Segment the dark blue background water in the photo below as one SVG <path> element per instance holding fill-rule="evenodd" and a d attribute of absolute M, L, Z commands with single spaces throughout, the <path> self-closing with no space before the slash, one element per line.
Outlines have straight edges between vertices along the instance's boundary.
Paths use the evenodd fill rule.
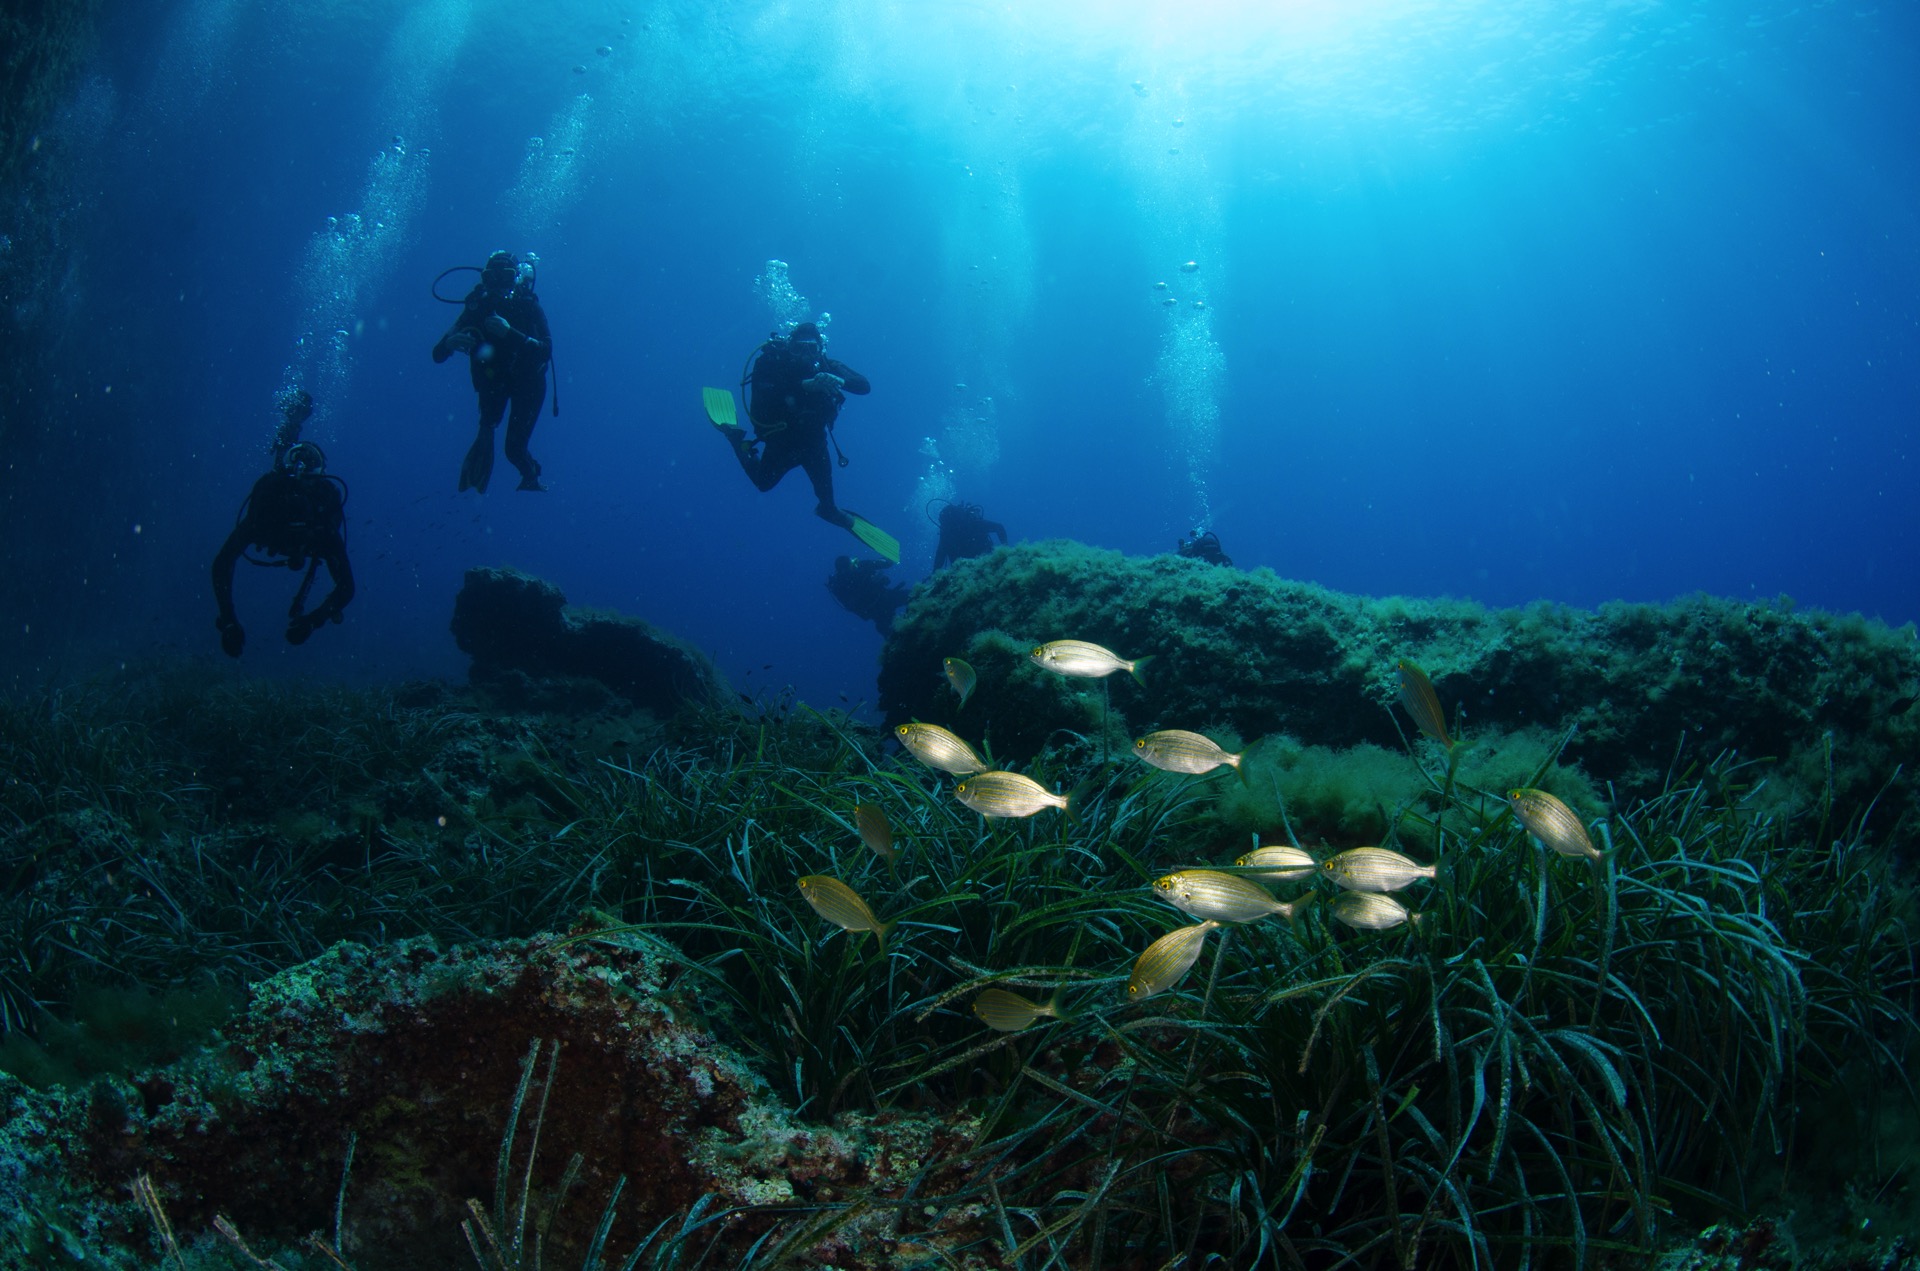
<path fill-rule="evenodd" d="M 44 505 L 62 533 L 8 544 L 41 571 L 8 638 L 16 678 L 183 647 L 218 658 L 206 566 L 264 458 L 279 387 L 299 382 L 322 401 L 310 430 L 352 486 L 350 539 L 361 590 L 345 622 L 290 650 L 276 636 L 292 577 L 242 568 L 238 602 L 253 639 L 240 669 L 357 678 L 461 671 L 446 625 L 463 569 L 511 564 L 553 580 L 574 602 L 636 613 L 709 649 L 741 688 L 793 684 L 811 701 L 871 698 L 878 637 L 823 590 L 833 557 L 857 545 L 815 517 L 802 475 L 758 495 L 700 416 L 698 388 L 736 383 L 744 356 L 783 316 L 764 282 L 777 258 L 812 312 L 830 311 L 831 351 L 874 380 L 842 413 L 840 501 L 900 534 L 910 581 L 931 563 L 927 500 L 958 492 L 1026 538 L 1063 536 L 1139 554 L 1165 550 L 1196 523 L 1216 529 L 1237 562 L 1351 591 L 1592 604 L 1708 592 L 1918 618 L 1914 441 L 1920 402 L 1920 23 L 1907 7 L 1499 0 L 1150 5 L 1138 3 L 545 4 L 463 0 L 328 5 L 178 0 L 108 6 L 105 48 L 44 147 L 73 171 L 66 266 L 43 321 L 61 334 L 57 426 L 93 442 L 69 468 L 7 474 L 15 507 Z M 486 497 L 453 492 L 475 411 L 464 365 L 427 356 L 455 311 L 427 295 L 434 274 L 501 246 L 540 254 L 540 291 L 554 327 L 562 407 L 533 436 L 551 493 L 517 494 L 504 461 Z"/>

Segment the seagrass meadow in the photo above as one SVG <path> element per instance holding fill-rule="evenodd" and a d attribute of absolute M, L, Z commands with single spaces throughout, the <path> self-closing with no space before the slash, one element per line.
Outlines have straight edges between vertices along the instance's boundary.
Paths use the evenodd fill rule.
<path fill-rule="evenodd" d="M 1056 545 L 1007 549 L 944 573 L 916 594 L 881 668 L 882 708 L 943 725 L 1071 802 L 1024 819 L 983 819 L 872 722 L 776 696 L 736 705 L 708 690 L 671 713 L 553 675 L 547 693 L 423 684 L 361 690 L 232 680 L 198 665 L 151 666 L 15 697 L 0 712 L 0 948 L 0 1267 L 478 1268 L 1891 1267 L 1920 1265 L 1912 889 L 1913 634 L 1855 620 L 1704 600 L 1592 616 L 1314 595 L 1321 621 L 1263 616 L 1296 585 L 1166 558 L 1134 562 Z M 1191 919 L 1156 899 L 1152 881 L 1180 867 L 1227 868 L 1258 841 L 1325 854 L 1376 843 L 1438 868 L 1397 895 L 1419 918 L 1381 931 L 1337 922 L 1325 879 L 1275 883 L 1294 914 L 1210 930 L 1191 970 L 1160 992 L 1128 992 L 1142 950 Z M 1159 660 L 1136 682 L 1051 678 L 1025 661 L 1030 645 L 1068 634 Z M 1516 786 L 1554 791 L 1592 834 L 1599 860 L 1561 856 L 1526 832 L 1503 794 Z M 1192 777 L 1135 762 L 1130 738 L 1157 727 L 1196 729 L 1243 758 Z M 1445 749 L 1411 724 L 1391 689 L 1396 655 L 1427 665 L 1459 744 Z M 795 885 L 809 874 L 843 881 L 890 927 L 885 940 L 825 921 Z M 1055 1009 L 1010 1032 L 986 1026 L 971 1007 L 990 988 Z M 971 660 L 980 690 L 961 708 L 935 654 Z M 863 842 L 861 806 L 884 815 L 890 856 Z M 1684 714 L 1685 728 L 1629 723 L 1640 706 Z"/>

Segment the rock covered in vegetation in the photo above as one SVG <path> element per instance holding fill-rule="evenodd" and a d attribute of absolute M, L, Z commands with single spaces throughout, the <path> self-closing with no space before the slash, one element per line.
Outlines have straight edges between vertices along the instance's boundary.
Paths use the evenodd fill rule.
<path fill-rule="evenodd" d="M 1751 605 L 1700 595 L 1663 605 L 1612 603 L 1590 612 L 1547 603 L 1497 611 L 1466 601 L 1363 597 L 1171 555 L 1135 558 L 1062 540 L 1008 547 L 944 570 L 917 591 L 885 647 L 879 689 L 890 723 L 921 717 L 988 740 L 1002 759 L 1026 760 L 1063 729 L 1097 734 L 1109 700 L 1117 739 L 1164 727 L 1222 731 L 1249 740 L 1278 732 L 1317 746 L 1400 745 L 1414 730 L 1397 709 L 1396 659 L 1412 658 L 1430 675 L 1449 719 L 1468 740 L 1530 729 L 1573 732 L 1566 754 L 1623 794 L 1652 794 L 1672 762 L 1703 762 L 1727 750 L 1780 761 L 1779 775 L 1801 803 L 1816 800 L 1830 776 L 1843 813 L 1862 810 L 1905 763 L 1896 793 L 1909 797 L 1920 751 L 1920 648 L 1911 625 L 1895 631 L 1864 617 L 1795 610 L 1789 600 Z M 1152 655 L 1143 687 L 1118 674 L 1107 682 L 1063 679 L 1029 663 L 1028 648 L 1059 637 L 1095 641 L 1128 658 Z M 978 674 L 978 687 L 963 711 L 942 680 L 942 658 L 964 657 Z"/>
<path fill-rule="evenodd" d="M 467 1199 L 493 1213 L 495 1160 L 532 1038 L 560 1047 L 533 1174 L 536 1213 L 576 1152 L 583 1164 L 547 1239 L 548 1266 L 579 1266 L 618 1176 L 628 1179 L 607 1248 L 615 1265 L 661 1221 L 703 1211 L 711 1221 L 698 1238 L 737 1255 L 780 1221 L 780 1206 L 831 1206 L 839 1199 L 901 1189 L 931 1161 L 965 1145 L 970 1128 L 894 1115 L 844 1116 L 829 1127 L 799 1123 L 735 1053 L 715 1042 L 661 947 L 630 934 L 554 949 L 552 941 L 511 941 L 440 950 L 424 939 L 375 948 L 347 943 L 256 986 L 251 1006 L 203 1053 L 127 1080 L 100 1078 L 91 1087 L 34 1092 L 0 1075 L 0 1266 L 12 1271 L 55 1265 L 119 1268 L 153 1264 L 153 1227 L 131 1198 L 131 1181 L 149 1174 L 182 1244 L 206 1243 L 215 1214 L 225 1214 L 257 1249 L 291 1244 L 310 1232 L 330 1233 L 348 1135 L 358 1136 L 345 1194 L 343 1250 L 359 1271 L 463 1264 Z M 956 1216 L 870 1207 L 800 1233 L 798 1257 L 886 1268 L 927 1258 Z M 524 1173 L 542 1086 L 535 1080 L 521 1112 L 511 1174 Z"/>
<path fill-rule="evenodd" d="M 666 716 L 686 706 L 720 709 L 730 706 L 734 698 L 722 674 L 702 651 L 638 618 L 568 606 L 564 594 L 551 583 L 510 569 L 470 568 L 455 602 L 451 630 L 460 649 L 471 656 L 470 680 L 516 702 L 559 698 L 562 708 L 580 709 L 579 695 L 553 683 L 588 680 L 639 706 Z"/>

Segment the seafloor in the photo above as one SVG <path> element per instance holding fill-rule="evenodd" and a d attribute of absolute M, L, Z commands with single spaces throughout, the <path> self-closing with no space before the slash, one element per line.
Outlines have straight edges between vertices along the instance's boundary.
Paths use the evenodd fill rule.
<path fill-rule="evenodd" d="M 1915 1050 L 1914 771 L 1920 752 L 1920 650 L 1912 627 L 1705 597 L 1589 612 L 1346 596 L 1256 572 L 1051 543 L 1000 549 L 917 588 L 878 670 L 885 721 L 942 723 L 987 757 L 1071 798 L 1026 818 L 983 819 L 881 728 L 781 696 L 740 698 L 700 652 L 636 619 L 575 611 L 537 579 L 476 570 L 452 608 L 471 683 L 361 689 L 255 681 L 209 662 L 148 665 L 0 703 L 0 1024 L 0 1269 L 48 1268 L 1335 1267 L 1918 1267 L 1920 1112 L 1904 1071 Z M 1437 869 L 1397 894 L 1411 920 L 1355 928 L 1330 877 L 1266 879 L 1280 901 L 1189 937 L 1190 970 L 1147 948 L 1201 919 L 1158 900 L 1153 880 L 1181 868 L 1227 867 L 1257 842 L 1331 854 L 1378 843 Z M 1067 679 L 1033 664 L 1033 645 L 1070 636 L 1150 660 L 1139 677 Z M 1572 808 L 1598 855 L 1563 855 L 1527 832 L 1505 792 L 1544 789 Z M 1138 762 L 1133 739 L 1169 727 L 1206 733 L 1238 761 L 1187 775 Z M 1431 675 L 1449 745 L 1405 711 L 1402 661 Z M 870 908 L 815 911 L 797 886 L 806 875 L 840 879 Z M 942 665 L 957 656 L 978 675 L 963 703 Z"/>

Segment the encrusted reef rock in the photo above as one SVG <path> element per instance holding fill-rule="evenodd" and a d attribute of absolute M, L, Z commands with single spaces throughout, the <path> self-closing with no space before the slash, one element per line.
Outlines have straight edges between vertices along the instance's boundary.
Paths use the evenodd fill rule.
<path fill-rule="evenodd" d="M 468 570 L 456 600 L 451 629 L 459 648 L 473 658 L 469 679 L 475 684 L 524 703 L 593 706 L 562 687 L 568 682 L 589 681 L 638 706 L 666 716 L 688 705 L 730 710 L 734 698 L 723 676 L 703 652 L 636 617 L 568 607 L 564 594 L 549 582 L 509 569 L 476 568 Z"/>
<path fill-rule="evenodd" d="M 1864 809 L 1891 779 L 1898 812 L 1910 805 L 1920 749 L 1920 650 L 1912 625 L 1896 630 L 1859 616 L 1795 610 L 1790 601 L 1747 605 L 1702 595 L 1663 605 L 1613 603 L 1592 612 L 1546 603 L 1502 611 L 1455 600 L 1371 599 L 1171 555 L 1137 558 L 1061 540 L 1002 548 L 943 571 L 917 590 L 885 646 L 879 691 L 891 724 L 915 717 L 950 725 L 971 739 L 986 737 L 1000 759 L 1025 760 L 1061 729 L 1098 733 L 1106 700 L 1127 738 L 1157 728 L 1225 730 L 1247 741 L 1278 732 L 1318 746 L 1400 745 L 1414 730 L 1397 708 L 1396 659 L 1411 658 L 1428 672 L 1449 717 L 1468 738 L 1531 728 L 1574 732 L 1566 753 L 1595 778 L 1628 795 L 1655 792 L 1674 758 L 1699 763 L 1726 751 L 1781 761 L 1774 773 L 1802 801 L 1817 799 L 1830 777 L 1841 817 Z M 1032 645 L 1059 638 L 1091 639 L 1130 659 L 1152 654 L 1142 687 L 1120 673 L 1107 682 L 1063 679 L 1030 663 Z M 978 690 L 962 710 L 942 680 L 942 658 L 966 658 L 978 674 Z"/>
<path fill-rule="evenodd" d="M 375 948 L 347 943 L 255 987 L 251 1008 L 202 1055 L 122 1081 L 99 1079 L 91 1088 L 35 1093 L 0 1075 L 0 1268 L 17 1271 L 60 1265 L 100 1269 L 158 1265 L 152 1224 L 131 1198 L 130 1182 L 148 1174 L 182 1244 L 204 1243 L 217 1213 L 259 1248 L 290 1245 L 311 1231 L 330 1234 L 349 1134 L 358 1136 L 345 1191 L 343 1250 L 360 1271 L 468 1265 L 461 1225 L 472 1197 L 491 1215 L 502 1133 L 532 1040 L 545 1039 L 539 1068 L 520 1115 L 510 1182 L 524 1174 L 551 1047 L 560 1047 L 532 1175 L 538 1216 L 574 1152 L 583 1163 L 546 1239 L 547 1266 L 580 1266 L 617 1177 L 627 1178 L 606 1251 L 614 1266 L 658 1224 L 704 1202 L 699 1244 L 715 1241 L 710 1265 L 733 1265 L 739 1253 L 797 1210 L 820 1205 L 829 1219 L 801 1232 L 793 1256 L 811 1266 L 981 1265 L 963 1253 L 935 1253 L 972 1213 L 884 1204 L 834 1214 L 835 1203 L 954 1179 L 931 1164 L 967 1147 L 971 1126 L 902 1116 L 839 1117 L 831 1128 L 797 1122 L 740 1057 L 712 1039 L 661 948 L 631 934 L 556 948 L 554 940 L 501 942 L 440 951 L 423 939 Z"/>

